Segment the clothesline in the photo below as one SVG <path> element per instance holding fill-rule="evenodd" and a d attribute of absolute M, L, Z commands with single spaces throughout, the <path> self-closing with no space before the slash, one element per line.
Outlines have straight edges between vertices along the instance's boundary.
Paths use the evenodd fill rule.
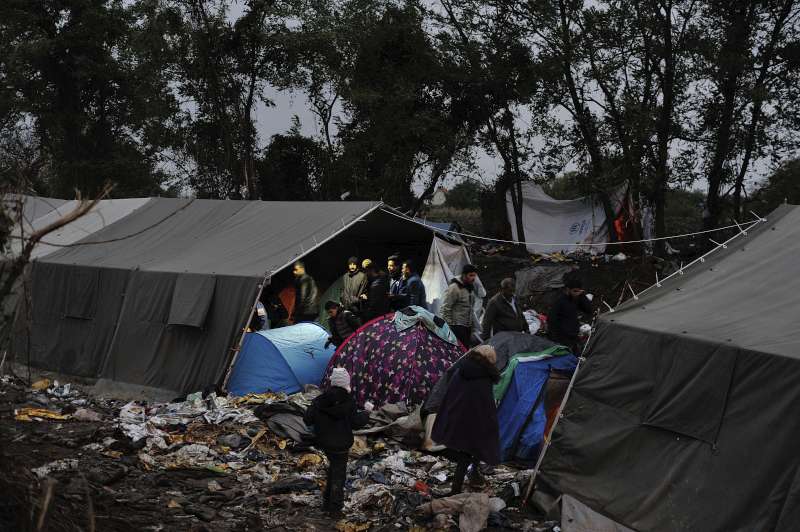
<path fill-rule="evenodd" d="M 733 229 L 746 230 L 763 220 L 762 218 L 740 224 L 734 224 L 722 227 L 689 233 L 659 237 L 648 239 L 632 240 L 617 242 L 589 243 L 559 243 L 525 242 L 514 240 L 507 240 L 488 237 L 461 232 L 446 230 L 425 223 L 401 213 L 393 209 L 382 209 L 386 212 L 399 218 L 407 220 L 432 230 L 474 239 L 491 242 L 505 244 L 522 244 L 528 246 L 560 246 L 585 247 L 634 244 L 641 243 L 645 243 L 665 240 L 685 238 Z"/>

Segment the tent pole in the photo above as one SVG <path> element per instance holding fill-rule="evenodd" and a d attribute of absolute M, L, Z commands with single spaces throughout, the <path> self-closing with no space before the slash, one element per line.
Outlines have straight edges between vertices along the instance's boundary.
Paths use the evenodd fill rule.
<path fill-rule="evenodd" d="M 272 272 L 267 272 L 258 287 L 258 291 L 254 300 L 238 341 L 236 347 L 232 348 L 233 353 L 229 363 L 221 386 L 222 390 L 227 391 L 227 387 L 232 371 L 232 369 L 237 360 L 242 347 L 247 330 L 252 320 L 253 316 L 257 310 L 257 306 L 263 292 L 264 287 L 270 283 Z"/>
<path fill-rule="evenodd" d="M 532 492 L 543 460 L 551 442 L 552 436 L 558 423 L 562 417 L 563 411 L 571 393 L 577 376 L 582 364 L 585 360 L 585 355 L 588 347 L 591 341 L 594 328 L 594 323 L 589 337 L 585 343 L 569 384 L 558 410 L 554 421 L 549 431 L 545 436 L 544 445 L 539 455 L 520 507 L 523 507 L 527 502 Z"/>

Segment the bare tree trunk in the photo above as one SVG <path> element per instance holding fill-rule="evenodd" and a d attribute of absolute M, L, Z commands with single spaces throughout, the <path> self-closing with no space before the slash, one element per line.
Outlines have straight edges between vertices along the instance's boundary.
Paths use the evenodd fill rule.
<path fill-rule="evenodd" d="M 672 16 L 672 3 L 668 2 L 663 5 L 664 13 L 661 20 L 662 26 L 663 50 L 664 71 L 662 77 L 662 105 L 657 120 L 657 145 L 656 180 L 654 190 L 652 195 L 655 209 L 655 223 L 656 237 L 666 236 L 665 215 L 666 192 L 669 181 L 669 149 L 672 125 L 672 118 L 675 95 L 675 61 L 672 36 L 673 31 Z M 665 254 L 664 242 L 660 239 L 656 244 L 656 254 L 661 256 Z"/>

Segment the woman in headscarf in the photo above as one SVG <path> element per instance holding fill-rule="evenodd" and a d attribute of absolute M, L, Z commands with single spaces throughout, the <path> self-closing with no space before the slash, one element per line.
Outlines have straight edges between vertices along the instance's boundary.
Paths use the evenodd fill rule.
<path fill-rule="evenodd" d="M 493 385 L 499 381 L 499 373 L 495 366 L 497 356 L 493 347 L 486 345 L 481 345 L 469 351 L 459 363 L 447 386 L 447 390 L 438 411 L 432 433 L 432 440 L 448 448 L 450 457 L 458 464 L 452 484 L 452 494 L 461 493 L 469 464 L 481 461 L 491 465 L 500 464 L 499 430 L 496 407 L 493 395 Z"/>

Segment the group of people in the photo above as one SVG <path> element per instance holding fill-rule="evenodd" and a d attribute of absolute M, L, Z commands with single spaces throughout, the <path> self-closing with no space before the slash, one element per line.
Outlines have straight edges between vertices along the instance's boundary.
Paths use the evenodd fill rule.
<path fill-rule="evenodd" d="M 412 259 L 401 260 L 399 256 L 394 255 L 388 258 L 386 272 L 370 259 L 360 260 L 356 257 L 350 257 L 347 262 L 347 270 L 342 277 L 342 292 L 338 301 L 326 301 L 324 307 L 328 315 L 328 323 L 331 334 L 329 342 L 338 346 L 362 324 L 387 313 L 413 305 L 427 308 L 425 287 Z M 319 290 L 315 280 L 307 271 L 304 263 L 298 260 L 293 267 L 295 293 L 294 322 L 314 321 L 318 318 L 319 298 Z"/>
<path fill-rule="evenodd" d="M 356 257 L 350 257 L 347 262 L 347 270 L 342 277 L 342 292 L 339 300 L 325 302 L 331 334 L 330 342 L 338 347 L 364 323 L 383 315 L 412 305 L 427 308 L 425 287 L 413 261 L 394 255 L 388 258 L 385 271 L 369 258 L 361 261 Z M 477 267 L 466 263 L 457 277 L 453 278 L 443 296 L 439 313 L 462 344 L 468 347 L 475 345 L 475 283 L 477 279 Z M 553 307 L 549 316 L 548 333 L 551 339 L 576 350 L 579 326 L 578 313 L 591 313 L 591 303 L 577 278 L 565 279 L 565 290 Z M 499 292 L 488 301 L 481 324 L 483 340 L 503 331 L 530 332 L 522 305 L 515 296 L 516 286 L 512 277 L 501 280 Z M 294 322 L 314 321 L 318 318 L 319 292 L 316 282 L 306 270 L 304 263 L 299 261 L 294 265 L 295 295 Z"/>

